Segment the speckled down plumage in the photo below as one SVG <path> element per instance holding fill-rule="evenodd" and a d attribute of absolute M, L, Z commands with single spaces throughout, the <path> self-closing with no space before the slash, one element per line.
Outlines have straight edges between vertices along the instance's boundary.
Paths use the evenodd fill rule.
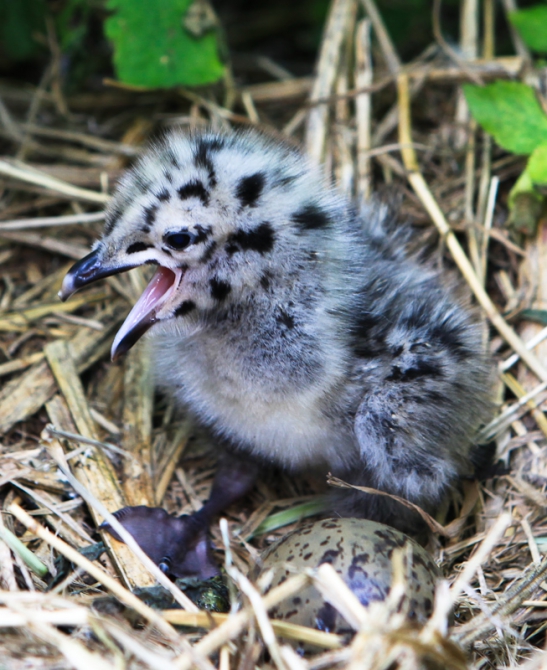
<path fill-rule="evenodd" d="M 331 472 L 354 483 L 375 487 L 404 497 L 432 511 L 460 476 L 472 474 L 470 455 L 474 434 L 491 413 L 490 367 L 483 353 L 481 331 L 469 307 L 461 304 L 439 274 L 407 254 L 408 227 L 399 225 L 389 208 L 374 201 L 357 208 L 327 183 L 320 169 L 292 146 L 248 130 L 226 135 L 212 132 L 173 133 L 152 147 L 124 177 L 109 208 L 105 232 L 92 254 L 67 276 L 63 290 L 65 296 L 91 279 L 148 263 L 160 265 L 154 288 L 138 303 L 115 342 L 114 354 L 126 351 L 148 328 L 158 384 L 212 429 L 224 445 L 238 454 L 295 471 Z M 401 525 L 406 512 L 388 500 L 352 496 L 351 512 Z"/>

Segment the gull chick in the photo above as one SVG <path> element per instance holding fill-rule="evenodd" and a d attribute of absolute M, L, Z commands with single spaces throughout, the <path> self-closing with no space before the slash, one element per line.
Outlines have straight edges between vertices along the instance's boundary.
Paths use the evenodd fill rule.
<path fill-rule="evenodd" d="M 249 130 L 226 134 L 212 132 L 172 133 L 150 148 L 122 180 L 107 211 L 104 234 L 91 253 L 73 266 L 65 277 L 60 295 L 63 300 L 90 282 L 146 264 L 158 266 L 154 276 L 115 337 L 111 357 L 120 356 L 148 331 L 158 384 L 215 433 L 223 454 L 209 501 L 193 516 L 174 518 L 159 508 L 135 507 L 119 510 L 118 516 L 149 555 L 168 572 L 178 575 L 215 573 L 204 532 L 214 516 L 251 489 L 259 470 L 274 465 L 296 472 L 332 473 L 352 483 L 372 487 L 405 498 L 433 512 L 459 477 L 472 474 L 472 439 L 491 411 L 490 367 L 483 353 L 480 329 L 472 312 L 457 299 L 441 275 L 408 254 L 408 227 L 399 225 L 389 208 L 374 201 L 358 208 L 329 184 L 319 168 L 292 146 Z M 352 493 L 332 500 L 334 513 L 372 518 L 405 528 L 413 526 L 412 513 L 386 497 Z"/>

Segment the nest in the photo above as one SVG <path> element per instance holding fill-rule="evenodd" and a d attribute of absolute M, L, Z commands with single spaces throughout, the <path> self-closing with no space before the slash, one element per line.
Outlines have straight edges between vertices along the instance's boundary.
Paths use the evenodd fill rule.
<path fill-rule="evenodd" d="M 547 302 L 547 288 L 539 270 L 547 261 L 543 231 L 517 245 L 504 228 L 507 191 L 523 167 L 522 159 L 499 152 L 475 127 L 455 122 L 460 82 L 470 79 L 517 78 L 523 73 L 523 58 L 489 58 L 479 62 L 455 62 L 441 41 L 403 68 L 371 0 L 364 2 L 370 16 L 355 24 L 356 2 L 337 0 L 331 8 L 314 77 L 273 80 L 228 90 L 139 93 L 116 86 L 99 95 L 63 98 L 58 84 L 49 91 L 1 85 L 3 134 L 15 157 L 1 159 L 0 262 L 3 284 L 0 300 L 0 405 L 2 509 L 0 531 L 0 666 L 12 668 L 244 668 L 276 666 L 280 670 L 318 670 L 324 668 L 542 668 L 547 584 L 547 535 L 544 526 L 547 421 L 541 408 L 547 396 L 545 328 L 516 318 L 522 310 Z M 241 608 L 226 616 L 201 611 L 156 569 L 121 543 L 105 538 L 109 552 L 92 562 L 81 551 L 94 543 L 96 527 L 109 512 L 129 504 L 161 505 L 175 514 L 196 511 L 209 494 L 215 462 L 214 445 L 164 398 L 154 395 L 145 345 L 136 346 L 123 361 L 112 365 L 107 359 L 113 333 L 146 283 L 140 270 L 112 278 L 60 304 L 56 295 L 65 272 L 99 235 L 110 188 L 150 135 L 168 127 L 230 126 L 249 124 L 299 143 L 325 167 L 342 190 L 361 200 L 383 186 L 402 195 L 400 208 L 420 228 L 423 247 L 434 248 L 438 263 L 460 271 L 483 312 L 485 343 L 499 362 L 499 414 L 484 435 L 496 440 L 498 467 L 480 482 L 466 482 L 444 519 L 427 519 L 431 529 L 430 547 L 446 578 L 438 590 L 433 615 L 425 625 L 411 626 L 400 610 L 406 581 L 399 565 L 388 600 L 365 610 L 328 566 L 294 576 L 266 595 L 246 577 L 260 550 L 287 531 L 315 492 L 315 483 L 279 475 L 274 483 L 262 482 L 249 499 L 230 510 L 223 528 L 213 528 L 214 541 L 240 594 Z M 357 631 L 352 639 L 270 620 L 268 613 L 276 604 L 296 594 L 312 581 Z M 183 609 L 156 610 L 132 594 L 135 586 L 151 586 L 160 579 Z M 288 643 L 292 637 L 314 645 L 314 652 L 300 657 Z M 96 603 L 106 594 L 114 594 L 118 607 L 99 608 Z M 273 512 L 296 511 L 288 528 Z M 62 579 L 48 591 L 43 568 Z M 109 137 L 85 132 L 98 119 Z M 72 567 L 61 571 L 59 555 Z M 377 39 L 371 48 L 371 24 Z"/>

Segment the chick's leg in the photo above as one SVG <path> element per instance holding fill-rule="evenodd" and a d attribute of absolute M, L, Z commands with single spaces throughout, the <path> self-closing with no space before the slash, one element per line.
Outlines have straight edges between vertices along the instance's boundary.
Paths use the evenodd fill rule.
<path fill-rule="evenodd" d="M 258 466 L 251 460 L 226 451 L 221 457 L 209 499 L 199 511 L 191 515 L 176 517 L 169 514 L 162 508 L 153 508 L 145 506 L 124 507 L 113 514 L 133 536 L 145 553 L 165 572 L 175 577 L 184 577 L 195 576 L 205 579 L 217 575 L 219 571 L 211 553 L 211 547 L 208 537 L 208 529 L 215 516 L 222 512 L 233 503 L 251 490 L 256 480 L 259 470 Z M 117 539 L 121 539 L 107 523 L 102 526 Z"/>

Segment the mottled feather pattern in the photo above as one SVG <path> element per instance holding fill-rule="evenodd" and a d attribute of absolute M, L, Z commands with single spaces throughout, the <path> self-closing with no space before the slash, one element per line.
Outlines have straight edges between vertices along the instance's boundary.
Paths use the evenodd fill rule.
<path fill-rule="evenodd" d="M 431 510 L 459 476 L 471 473 L 469 455 L 475 433 L 491 412 L 489 364 L 482 351 L 481 336 L 474 314 L 455 298 L 447 280 L 406 252 L 409 227 L 398 225 L 390 208 L 374 200 L 357 209 L 328 184 L 320 169 L 292 146 L 248 130 L 226 135 L 209 132 L 168 135 L 143 156 L 122 181 L 109 209 L 101 253 L 129 264 L 152 262 L 168 268 L 183 268 L 181 288 L 150 331 L 158 384 L 237 449 L 253 454 L 262 462 L 338 475 L 357 483 L 396 493 Z M 166 246 L 166 235 L 183 230 L 193 234 L 193 243 L 181 253 Z M 381 519 L 381 511 L 364 513 Z"/>

